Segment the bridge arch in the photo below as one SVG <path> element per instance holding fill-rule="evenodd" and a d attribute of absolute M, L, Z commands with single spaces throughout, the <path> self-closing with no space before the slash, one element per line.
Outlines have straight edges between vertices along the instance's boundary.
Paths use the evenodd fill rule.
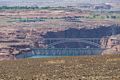
<path fill-rule="evenodd" d="M 48 44 L 48 48 L 50 48 L 58 44 L 64 43 L 67 42 L 80 42 L 92 45 L 96 47 L 101 48 L 101 45 L 97 43 L 91 41 L 85 40 L 60 40 L 62 41 L 58 41 Z"/>

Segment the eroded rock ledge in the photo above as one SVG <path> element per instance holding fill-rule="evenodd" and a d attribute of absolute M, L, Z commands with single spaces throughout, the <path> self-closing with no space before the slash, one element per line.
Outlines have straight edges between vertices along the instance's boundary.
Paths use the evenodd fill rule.
<path fill-rule="evenodd" d="M 119 48 L 119 44 L 120 42 L 118 41 L 118 44 L 114 46 L 113 45 L 111 42 L 111 40 L 113 33 L 114 33 L 114 38 L 115 36 L 118 40 L 120 34 L 120 25 L 101 26 L 85 27 L 87 26 L 81 27 L 74 27 L 74 25 L 66 28 L 64 26 L 63 28 L 59 27 L 55 28 L 37 28 L 39 27 L 35 28 L 31 27 L 31 28 L 24 27 L 11 29 L 6 29 L 8 28 L 4 29 L 4 27 L 2 32 L 0 32 L 1 36 L 0 34 L 1 39 L 0 43 L 1 49 L 5 49 L 9 48 L 8 52 L 6 52 L 10 55 L 16 54 L 20 54 L 21 52 L 23 53 L 28 50 L 30 50 L 27 48 L 36 47 L 43 48 L 46 46 L 43 44 L 39 44 L 42 39 L 45 38 L 50 38 L 48 37 L 55 38 L 66 38 L 64 37 L 73 38 L 99 38 L 103 39 L 104 37 L 108 37 L 109 35 L 109 39 L 107 41 L 107 47 L 112 49 L 108 50 L 102 54 L 110 53 L 109 54 L 112 52 L 107 52 L 110 51 L 110 50 L 114 51 L 118 51 L 114 53 L 119 53 L 120 49 Z M 10 52 L 11 48 L 13 51 L 14 52 Z M 114 30 L 115 32 L 113 32 L 113 28 Z M 105 42 L 100 42 L 103 43 Z M 103 45 L 104 47 L 104 44 Z"/>

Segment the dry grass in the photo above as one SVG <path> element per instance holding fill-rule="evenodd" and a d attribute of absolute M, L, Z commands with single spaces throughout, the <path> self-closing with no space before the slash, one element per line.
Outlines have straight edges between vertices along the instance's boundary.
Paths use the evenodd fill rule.
<path fill-rule="evenodd" d="M 97 56 L 89 57 L 91 56 L 71 57 L 56 58 L 44 59 L 28 59 L 12 61 L 4 61 L 0 62 L 0 80 L 120 80 L 120 55 L 114 55 L 110 56 L 106 55 L 107 56 Z"/>

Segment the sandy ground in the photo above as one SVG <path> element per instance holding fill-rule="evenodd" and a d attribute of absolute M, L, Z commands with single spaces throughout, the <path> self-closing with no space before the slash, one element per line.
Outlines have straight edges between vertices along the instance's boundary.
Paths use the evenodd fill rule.
<path fill-rule="evenodd" d="M 55 58 L 45 59 L 26 59 L 22 60 L 8 61 L 1 61 L 0 64 L 0 80 L 120 80 L 120 55 L 113 55 L 111 56 L 95 56 L 89 57 L 91 56 L 72 57 Z"/>

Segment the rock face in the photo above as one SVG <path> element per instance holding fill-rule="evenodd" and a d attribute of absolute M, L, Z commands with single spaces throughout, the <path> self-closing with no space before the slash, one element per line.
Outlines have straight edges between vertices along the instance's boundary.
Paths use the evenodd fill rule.
<path fill-rule="evenodd" d="M 12 55 L 0 55 L 0 61 L 7 60 L 15 60 L 15 57 Z"/>
<path fill-rule="evenodd" d="M 90 37 L 93 38 L 97 37 L 102 39 L 100 40 L 101 48 L 108 48 L 104 51 L 103 51 L 102 55 L 111 54 L 119 54 L 120 52 L 120 35 L 119 28 L 116 28 L 116 33 L 113 37 L 112 34 L 111 29 L 110 27 L 106 28 L 104 27 L 102 28 L 98 29 L 100 28 L 92 29 L 79 29 L 81 30 L 77 29 L 71 29 L 73 28 L 64 31 L 60 31 L 54 32 L 55 31 L 48 32 L 42 37 L 47 38 L 51 38 L 49 37 L 56 38 L 62 37 L 65 38 L 65 37 L 72 38 L 79 38 L 84 37 L 82 38 L 86 38 Z M 71 46 L 70 44 L 67 46 Z M 72 44 L 72 46 L 74 45 L 76 44 Z M 110 26 L 113 27 L 115 26 Z M 80 44 L 83 45 L 85 44 Z M 78 45 L 77 43 L 76 45 Z M 82 45 L 81 47 L 83 47 Z M 92 35 L 89 35 L 90 34 Z"/>
<path fill-rule="evenodd" d="M 111 36 L 108 40 L 107 45 L 106 43 L 106 48 L 109 48 L 107 50 L 103 51 L 102 55 L 109 54 L 120 54 L 120 35 L 115 35 L 117 36 Z"/>
<path fill-rule="evenodd" d="M 11 31 L 12 32 L 8 31 L 7 32 L 9 32 L 3 35 L 0 36 L 3 37 L 3 40 L 0 41 L 0 46 L 3 46 L 3 43 L 6 47 L 8 45 L 10 47 L 9 45 L 12 45 L 15 49 L 16 47 L 19 52 L 20 51 L 22 50 L 18 50 L 19 48 L 23 50 L 23 46 L 24 47 L 24 51 L 32 46 L 33 47 L 42 48 L 46 48 L 47 46 L 47 44 L 44 44 L 42 41 L 43 38 L 101 38 L 100 42 L 101 44 L 101 48 L 109 48 L 102 53 L 103 55 L 106 54 L 110 54 L 119 53 L 120 51 L 120 43 L 119 38 L 120 36 L 117 34 L 120 34 L 120 26 L 116 25 L 114 25 L 117 29 L 116 32 L 117 30 L 116 36 L 112 36 L 110 35 L 112 35 L 111 28 L 112 26 L 113 28 L 113 25 L 110 26 L 93 26 L 96 28 L 85 28 L 87 27 L 82 28 L 70 27 L 66 29 L 66 28 L 37 28 L 35 29 L 27 28 L 11 30 Z M 54 46 L 57 48 L 62 47 L 65 48 L 63 47 L 72 48 L 82 48 L 88 46 L 89 48 L 89 45 L 84 43 L 65 43 L 61 44 L 57 45 L 59 46 Z M 112 37 L 103 38 L 105 37 L 107 37 L 105 36 L 110 36 Z M 17 54 L 18 52 L 14 52 L 15 55 L 15 53 Z M 1 34 L 6 32 L 6 31 L 4 32 L 1 33 Z M 6 41 L 2 41 L 4 40 L 6 39 Z M 92 48 L 96 48 L 94 47 L 92 46 Z M 25 37 L 23 35 L 24 33 Z"/>

